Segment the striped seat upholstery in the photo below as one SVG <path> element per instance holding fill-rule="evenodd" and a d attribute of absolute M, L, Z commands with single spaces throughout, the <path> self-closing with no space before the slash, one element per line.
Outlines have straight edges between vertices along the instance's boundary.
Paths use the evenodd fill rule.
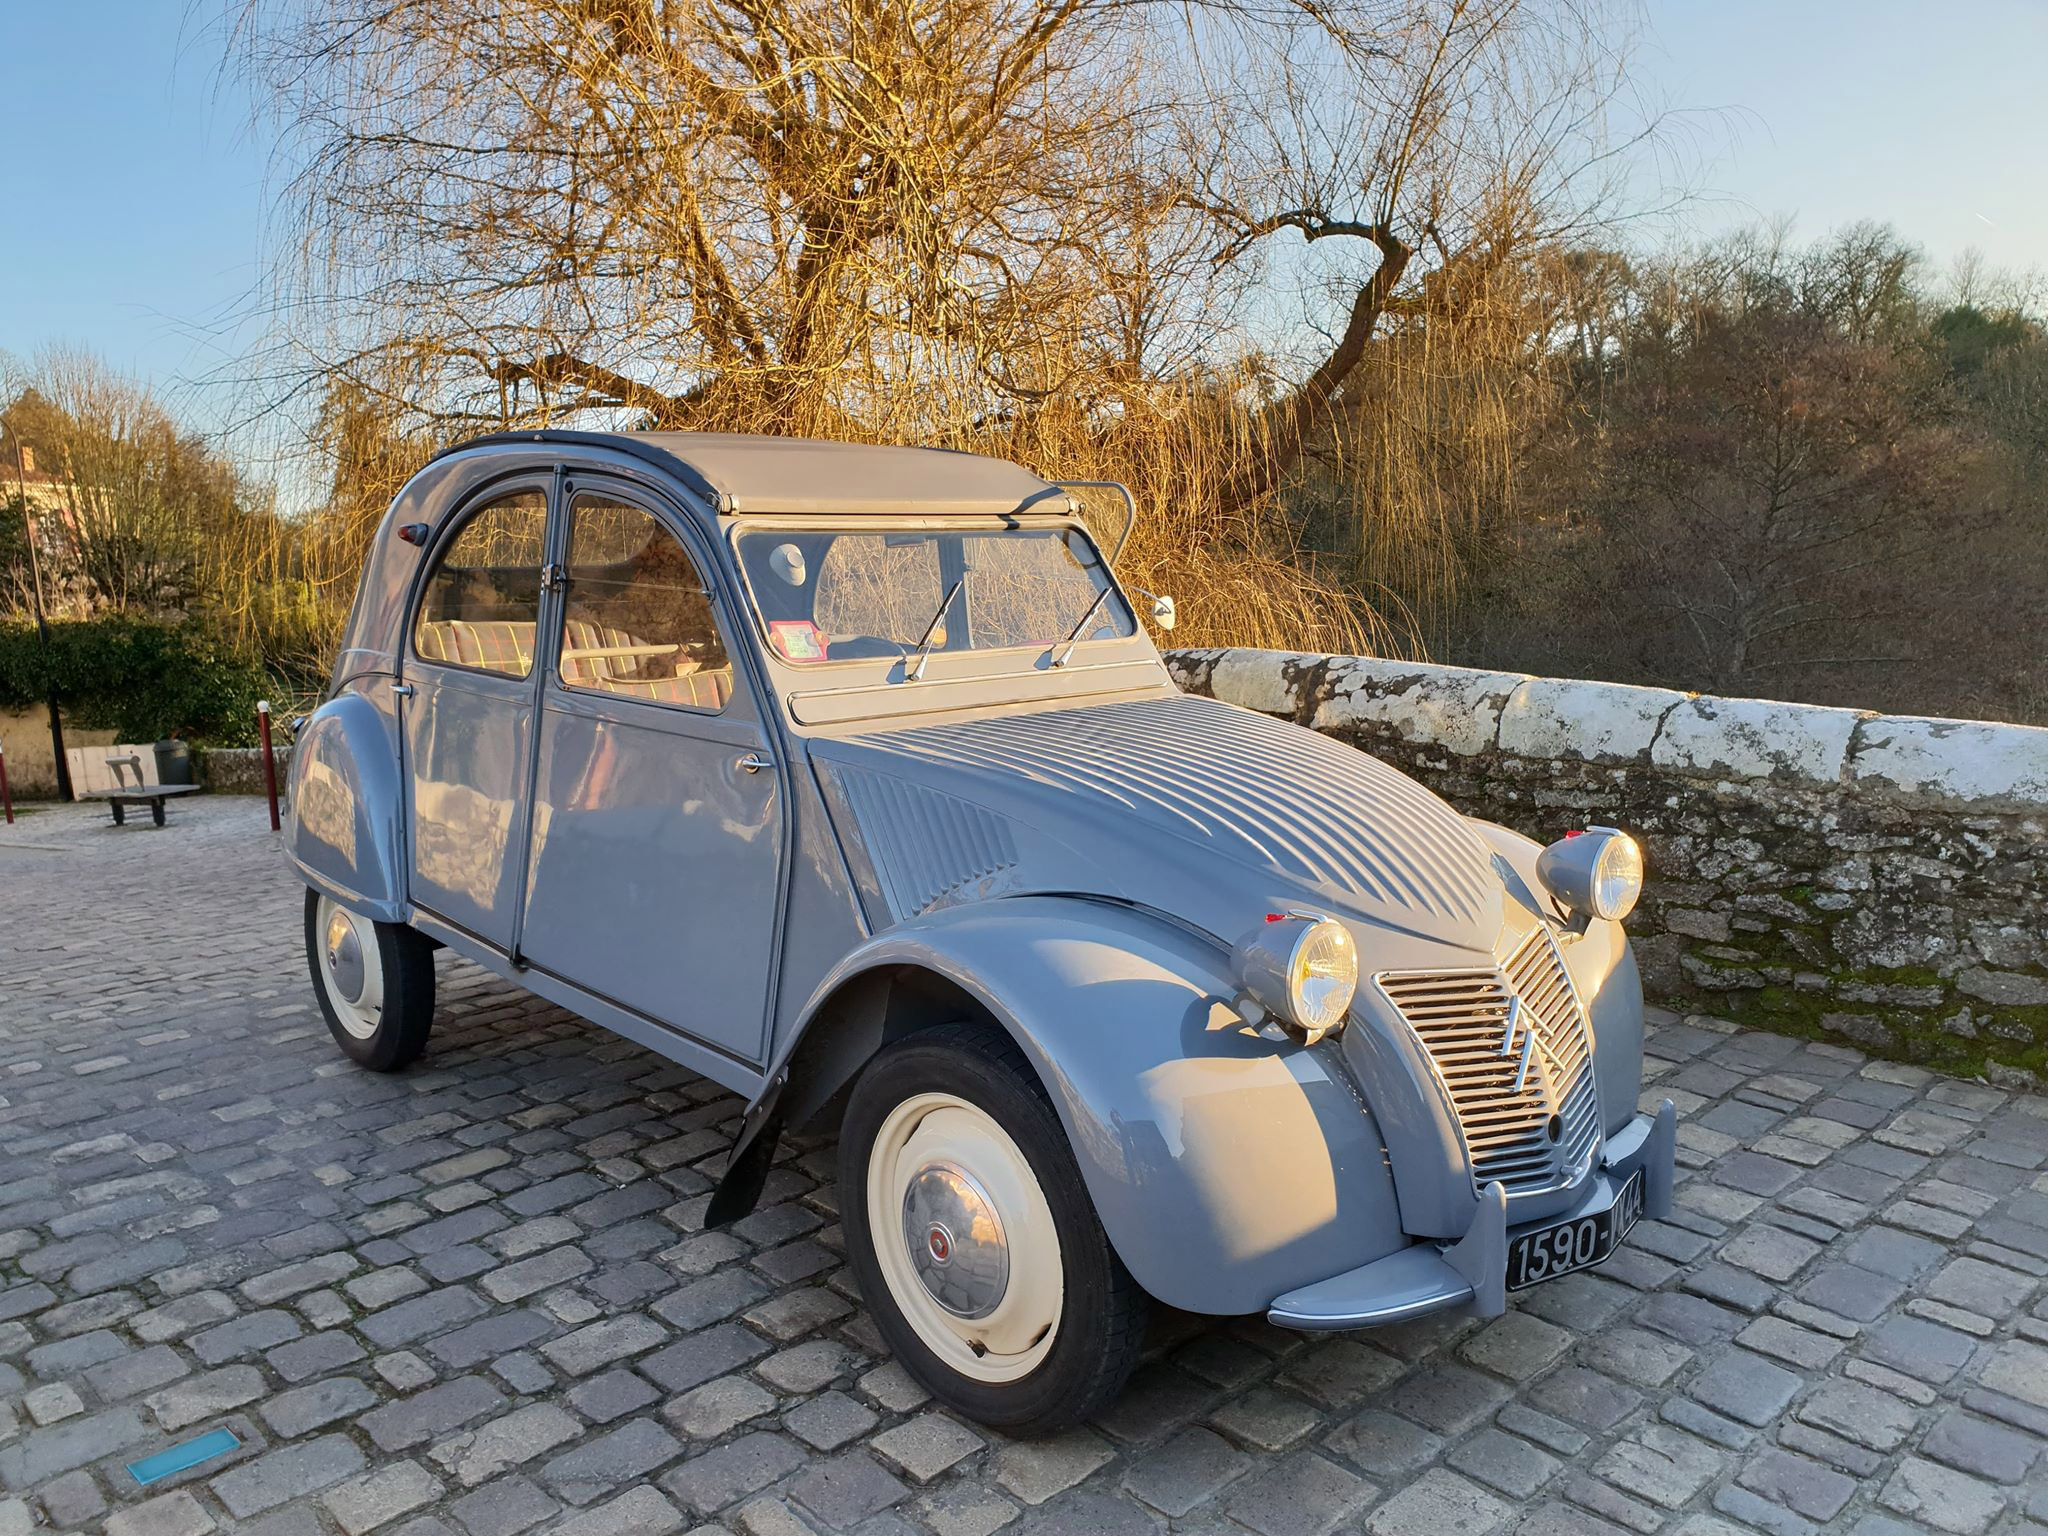
<path fill-rule="evenodd" d="M 423 658 L 518 676 L 527 676 L 531 668 L 535 624 L 528 622 L 506 621 L 435 620 L 423 623 L 419 628 L 418 649 Z"/>
<path fill-rule="evenodd" d="M 607 644 L 602 629 L 588 621 L 571 618 L 566 622 L 560 671 L 564 682 L 579 687 L 603 688 L 608 675 L 606 660 L 602 658 L 575 655 L 570 653 L 595 650 Z"/>
<path fill-rule="evenodd" d="M 729 663 L 705 669 L 695 659 L 681 656 L 632 656 L 577 655 L 572 653 L 627 648 L 644 643 L 629 632 L 573 618 L 566 623 L 562 669 L 564 680 L 572 685 L 661 702 L 671 702 L 714 711 L 722 709 L 731 695 L 732 671 Z M 637 677 L 636 671 L 653 670 L 648 664 L 674 668 L 673 676 Z"/>
<path fill-rule="evenodd" d="M 694 662 L 683 662 L 683 666 L 690 669 L 677 675 L 658 679 L 608 679 L 596 685 L 608 692 L 657 701 L 678 703 L 713 711 L 722 710 L 730 695 L 732 674 L 729 666 L 712 669 L 699 669 Z"/>
<path fill-rule="evenodd" d="M 636 647 L 646 643 L 625 631 L 571 618 L 565 629 L 561 674 L 564 682 L 572 686 L 712 711 L 722 710 L 732 694 L 732 669 L 729 662 L 707 669 L 690 657 L 572 654 Z M 423 659 L 524 677 L 531 667 L 535 626 L 529 622 L 501 621 L 435 620 L 420 624 L 417 650 Z M 639 678 L 634 673 L 672 665 L 675 675 Z"/>

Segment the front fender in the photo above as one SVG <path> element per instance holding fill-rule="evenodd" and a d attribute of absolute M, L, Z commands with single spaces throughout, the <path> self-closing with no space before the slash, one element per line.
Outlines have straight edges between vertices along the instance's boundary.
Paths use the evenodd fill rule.
<path fill-rule="evenodd" d="M 380 921 L 403 922 L 405 905 L 402 854 L 403 801 L 396 741 L 385 716 L 361 693 L 345 692 L 321 705 L 298 735 L 291 758 L 291 799 L 294 812 L 287 840 L 288 854 L 306 881 L 364 915 Z"/>
<path fill-rule="evenodd" d="M 1275 1043 L 1248 1029 L 1232 1010 L 1227 954 L 1205 939 L 1137 909 L 1083 898 L 1031 895 L 946 909 L 885 932 L 845 958 L 807 1006 L 798 1034 L 845 985 L 877 967 L 910 967 L 940 975 L 976 998 L 1016 1038 L 1051 1097 L 1108 1236 L 1139 1285 L 1168 1305 L 1216 1315 L 1257 1312 L 1288 1290 L 1379 1257 L 1405 1244 L 1379 1129 L 1334 1050 Z"/>

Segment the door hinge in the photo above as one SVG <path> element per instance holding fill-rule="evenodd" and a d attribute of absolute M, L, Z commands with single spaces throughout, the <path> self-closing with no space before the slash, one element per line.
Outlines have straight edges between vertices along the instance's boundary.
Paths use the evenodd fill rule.
<path fill-rule="evenodd" d="M 541 574 L 541 591 L 546 592 L 553 592 L 565 590 L 568 583 L 566 570 L 562 565 L 551 563 L 543 566 Z"/>

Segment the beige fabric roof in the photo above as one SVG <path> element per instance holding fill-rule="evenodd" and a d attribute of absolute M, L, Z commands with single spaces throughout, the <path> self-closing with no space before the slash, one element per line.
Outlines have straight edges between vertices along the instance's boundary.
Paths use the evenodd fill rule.
<path fill-rule="evenodd" d="M 652 432 L 630 436 L 686 464 L 719 495 L 722 511 L 749 513 L 939 512 L 1010 513 L 1032 504 L 1033 510 L 1060 511 L 1067 505 L 1064 492 L 1008 460 L 934 449 L 859 445 L 817 440 L 731 434 Z"/>

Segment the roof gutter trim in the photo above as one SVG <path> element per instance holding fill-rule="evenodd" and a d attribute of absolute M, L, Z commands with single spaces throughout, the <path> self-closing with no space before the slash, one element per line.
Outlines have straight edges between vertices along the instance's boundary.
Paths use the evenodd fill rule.
<path fill-rule="evenodd" d="M 509 445 L 536 447 L 569 446 L 612 450 L 654 466 L 674 475 L 716 510 L 730 510 L 731 496 L 719 490 L 690 463 L 634 434 L 585 432 L 565 429 L 533 429 L 488 434 L 455 444 L 435 454 L 429 464 L 476 448 Z"/>

